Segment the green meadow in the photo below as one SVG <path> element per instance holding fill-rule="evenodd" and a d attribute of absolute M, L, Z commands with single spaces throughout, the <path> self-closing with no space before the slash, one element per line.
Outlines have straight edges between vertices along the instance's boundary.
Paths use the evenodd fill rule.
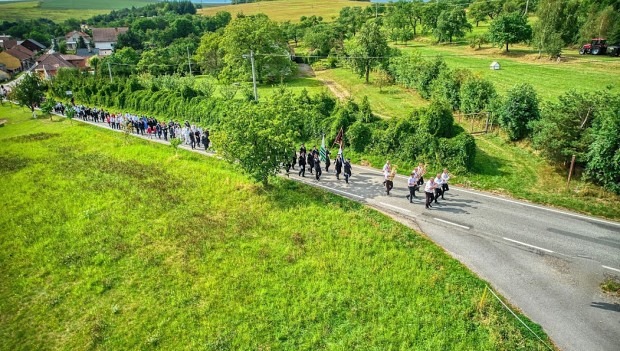
<path fill-rule="evenodd" d="M 542 350 L 547 348 L 484 291 L 487 284 L 420 234 L 363 205 L 284 179 L 275 180 L 270 188 L 257 186 L 224 161 L 184 151 L 176 153 L 168 147 L 64 119 L 30 119 L 28 110 L 0 106 L 0 116 L 9 120 L 0 130 L 0 175 L 3 185 L 0 222 L 0 350 L 83 349 L 325 350 Z M 529 326 L 546 339 L 540 327 L 526 320 Z"/>

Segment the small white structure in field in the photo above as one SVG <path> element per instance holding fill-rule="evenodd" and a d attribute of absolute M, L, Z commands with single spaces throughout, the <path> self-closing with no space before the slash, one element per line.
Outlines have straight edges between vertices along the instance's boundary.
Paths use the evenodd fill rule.
<path fill-rule="evenodd" d="M 496 61 L 495 61 L 491 63 L 490 68 L 492 70 L 500 70 L 500 64 Z"/>

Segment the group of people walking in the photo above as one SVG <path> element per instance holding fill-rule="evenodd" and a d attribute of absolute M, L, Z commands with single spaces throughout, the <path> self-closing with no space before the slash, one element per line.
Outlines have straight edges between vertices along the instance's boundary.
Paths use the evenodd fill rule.
<path fill-rule="evenodd" d="M 301 177 L 305 177 L 306 167 L 307 166 L 310 173 L 315 175 L 317 181 L 319 181 L 322 175 L 321 156 L 319 151 L 315 145 L 309 153 L 304 144 L 302 144 L 299 150 L 299 155 L 295 154 L 292 160 L 292 165 L 287 165 L 287 173 L 290 167 L 294 168 L 296 162 L 300 168 L 298 174 Z M 335 171 L 336 177 L 339 181 L 342 173 L 346 182 L 348 185 L 352 172 L 350 159 L 344 159 L 342 153 L 338 153 L 335 162 Z M 329 168 L 331 165 L 330 152 L 326 149 L 324 154 L 325 166 L 325 172 L 329 174 Z"/>
<path fill-rule="evenodd" d="M 75 116 L 85 121 L 89 121 L 97 123 L 106 123 L 111 129 L 128 131 L 138 135 L 146 135 L 151 139 L 156 138 L 165 140 L 179 138 L 184 144 L 188 145 L 193 149 L 200 148 L 201 144 L 206 151 L 210 144 L 210 134 L 208 129 L 203 129 L 186 121 L 182 124 L 178 122 L 171 120 L 167 122 L 158 120 L 152 117 L 140 116 L 128 113 L 110 113 L 102 109 L 87 107 L 83 105 L 65 105 L 59 102 L 54 106 L 54 112 L 65 115 L 70 107 L 75 111 Z"/>
<path fill-rule="evenodd" d="M 445 199 L 444 195 L 446 191 L 449 191 L 449 187 L 448 183 L 451 175 L 445 167 L 442 173 L 437 173 L 435 177 L 431 175 L 427 181 L 423 181 L 427 171 L 426 167 L 423 163 L 419 163 L 419 165 L 413 169 L 407 181 L 409 193 L 406 197 L 411 204 L 414 198 L 417 198 L 416 191 L 420 191 L 422 185 L 425 196 L 425 208 L 427 209 L 432 208 L 433 203 L 438 204 L 438 198 Z M 393 187 L 393 181 L 396 175 L 396 167 L 392 167 L 390 161 L 388 160 L 383 167 L 384 179 L 383 185 L 386 187 L 386 194 L 389 195 Z"/>

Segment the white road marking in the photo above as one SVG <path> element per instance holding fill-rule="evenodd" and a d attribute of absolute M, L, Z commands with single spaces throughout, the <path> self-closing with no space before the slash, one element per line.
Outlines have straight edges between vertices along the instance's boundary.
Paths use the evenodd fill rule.
<path fill-rule="evenodd" d="M 466 226 L 465 226 L 448 221 L 437 218 L 432 218 L 435 220 L 444 223 L 459 227 L 464 229 L 468 230 L 471 228 Z"/>
<path fill-rule="evenodd" d="M 494 199 L 511 203 L 515 204 L 547 211 L 570 216 L 577 218 L 598 222 L 616 226 L 620 226 L 620 223 L 605 220 L 577 214 L 553 209 L 535 205 L 523 202 L 512 200 L 501 197 L 489 195 L 478 192 L 471 191 L 459 188 L 454 186 L 452 189 L 462 192 L 470 194 Z M 380 171 L 374 170 L 375 169 L 364 168 L 365 170 L 380 174 L 384 174 Z M 398 178 L 407 179 L 407 176 L 397 175 Z"/>
<path fill-rule="evenodd" d="M 332 191 L 338 192 L 343 194 L 361 199 L 364 199 L 364 197 L 358 195 L 343 191 L 333 188 L 320 184 L 316 183 L 312 183 L 308 181 L 303 180 L 299 178 L 297 178 L 298 181 L 303 183 L 306 184 L 313 186 L 321 187 L 329 190 Z"/>
<path fill-rule="evenodd" d="M 620 223 L 595 218 L 563 211 L 553 209 L 522 202 L 489 195 L 484 194 L 454 187 L 453 186 L 454 190 L 471 194 L 503 201 L 524 206 L 561 214 L 578 218 L 593 221 L 612 225 L 616 226 L 620 226 Z"/>
<path fill-rule="evenodd" d="M 618 269 L 606 266 L 603 265 L 602 267 L 607 269 L 615 271 L 620 273 L 620 269 Z"/>
<path fill-rule="evenodd" d="M 514 240 L 504 237 L 503 238 L 503 239 L 511 242 L 519 244 L 525 246 L 543 251 L 550 253 L 553 253 L 554 251 L 546 249 L 532 245 Z"/>
<path fill-rule="evenodd" d="M 384 206 L 390 207 L 398 210 L 406 212 L 411 213 L 411 211 L 403 208 L 391 205 L 383 202 L 380 202 L 378 203 Z"/>

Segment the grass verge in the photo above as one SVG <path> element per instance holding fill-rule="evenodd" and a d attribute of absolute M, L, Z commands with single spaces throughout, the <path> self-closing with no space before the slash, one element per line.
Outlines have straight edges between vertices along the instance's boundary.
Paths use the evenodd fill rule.
<path fill-rule="evenodd" d="M 380 349 L 543 350 L 543 346 L 494 300 L 484 298 L 485 283 L 422 236 L 371 209 L 320 190 L 282 179 L 266 190 L 256 186 L 224 162 L 184 151 L 175 156 L 171 148 L 85 125 L 29 119 L 29 112 L 17 108 L 0 107 L 0 114 L 10 122 L 0 130 L 0 174 L 3 184 L 0 221 L 0 330 L 1 350 L 64 349 L 238 349 Z M 541 335 L 540 327 L 528 322 Z"/>

